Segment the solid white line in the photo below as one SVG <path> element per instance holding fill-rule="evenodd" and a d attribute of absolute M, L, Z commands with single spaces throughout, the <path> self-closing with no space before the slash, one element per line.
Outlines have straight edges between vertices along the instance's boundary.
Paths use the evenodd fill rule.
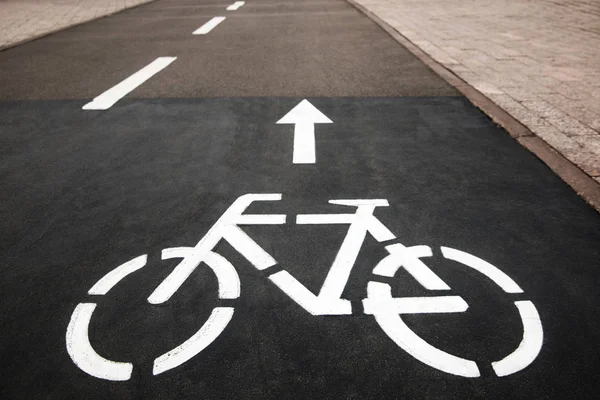
<path fill-rule="evenodd" d="M 387 199 L 335 199 L 333 200 L 329 200 L 328 203 L 338 205 L 350 206 L 354 207 L 361 206 L 365 206 L 386 207 L 390 205 Z"/>
<path fill-rule="evenodd" d="M 199 28 L 195 31 L 192 33 L 195 35 L 202 35 L 207 34 L 213 29 L 226 19 L 226 17 L 220 16 L 218 17 L 214 17 Z"/>
<path fill-rule="evenodd" d="M 437 296 L 433 297 L 413 297 L 395 298 L 382 300 L 374 299 L 363 299 L 364 310 L 365 314 L 376 314 L 383 311 L 398 314 L 412 314 L 435 313 L 448 313 L 465 312 L 468 308 L 468 304 L 459 296 Z M 387 285 L 379 282 L 372 282 L 383 285 Z"/>
<path fill-rule="evenodd" d="M 236 1 L 236 2 L 230 5 L 226 8 L 229 11 L 233 11 L 237 10 L 242 7 L 245 3 L 245 1 Z"/>
<path fill-rule="evenodd" d="M 148 65 L 97 97 L 93 99 L 93 101 L 83 106 L 83 110 L 105 110 L 109 108 L 119 100 L 139 86 L 144 82 L 173 62 L 177 57 L 159 57 Z"/>
<path fill-rule="evenodd" d="M 351 224 L 355 219 L 355 214 L 299 214 L 296 218 L 296 224 L 315 224 L 319 225 L 330 224 Z"/>

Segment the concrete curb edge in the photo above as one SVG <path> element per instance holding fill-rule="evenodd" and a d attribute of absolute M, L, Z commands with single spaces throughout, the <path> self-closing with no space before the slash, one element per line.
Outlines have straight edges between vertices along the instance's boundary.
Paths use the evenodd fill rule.
<path fill-rule="evenodd" d="M 354 0 L 345 0 L 376 23 L 393 38 L 424 63 L 432 70 L 460 92 L 474 105 L 481 110 L 496 123 L 501 126 L 524 147 L 534 154 L 575 191 L 580 196 L 597 211 L 600 212 L 600 184 L 544 141 L 495 103 L 426 53 L 386 22 Z"/>

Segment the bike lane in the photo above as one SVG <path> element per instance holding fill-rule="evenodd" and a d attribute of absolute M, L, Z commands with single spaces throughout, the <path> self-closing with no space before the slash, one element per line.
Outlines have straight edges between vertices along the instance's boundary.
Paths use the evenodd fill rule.
<path fill-rule="evenodd" d="M 598 276 L 600 217 L 552 172 L 363 15 L 343 1 L 293 2 L 249 1 L 233 13 L 224 10 L 231 2 L 172 1 L 153 3 L 0 53 L 0 66 L 11 73 L 0 76 L 0 126 L 3 154 L 1 168 L 3 278 L 1 284 L 2 391 L 6 396 L 20 398 L 116 397 L 121 398 L 307 398 L 585 398 L 594 393 L 598 335 Z M 362 308 L 370 280 L 391 284 L 394 297 L 431 296 L 440 292 L 427 290 L 402 268 L 393 278 L 373 277 L 373 269 L 388 252 L 368 235 L 341 296 L 352 303 L 352 315 L 313 316 L 268 279 L 279 270 L 287 271 L 313 293 L 318 293 L 340 248 L 348 226 L 296 224 L 298 214 L 350 213 L 348 207 L 327 203 L 333 199 L 388 199 L 389 205 L 374 212 L 404 246 L 429 245 L 434 255 L 422 259 L 470 308 L 464 313 L 404 315 L 408 327 L 435 347 L 477 363 L 481 377 L 467 378 L 447 373 L 420 362 L 395 343 Z M 160 261 L 162 249 L 196 244 L 238 197 L 248 193 L 281 193 L 281 200 L 250 205 L 249 214 L 286 214 L 286 224 L 245 226 L 243 230 L 277 261 L 274 271 L 260 271 L 223 240 L 214 249 L 234 266 L 240 278 L 240 298 L 218 299 L 217 279 L 205 264 L 197 268 L 170 300 L 153 306 L 145 300 L 176 266 L 176 260 Z M 86 375 L 68 356 L 66 332 L 75 307 L 83 302 L 98 304 L 89 325 L 89 342 L 105 359 L 133 363 L 131 378 L 119 383 Z M 513 302 L 529 300 L 535 305 L 543 327 L 543 348 L 530 366 L 506 377 L 498 377 L 490 364 L 512 352 L 523 339 L 523 326 Z M 153 377 L 153 360 L 195 334 L 216 306 L 236 309 L 228 326 L 204 351 L 177 367 Z M 160 56 L 177 59 L 105 110 L 82 110 L 86 104 Z M 458 249 L 492 263 L 515 281 L 525 293 L 507 294 L 483 275 L 443 256 L 442 247 Z M 90 288 L 116 266 L 147 253 L 148 265 L 123 279 L 105 295 L 88 295 Z M 191 34 L 216 15 L 227 18 L 205 35 Z"/>

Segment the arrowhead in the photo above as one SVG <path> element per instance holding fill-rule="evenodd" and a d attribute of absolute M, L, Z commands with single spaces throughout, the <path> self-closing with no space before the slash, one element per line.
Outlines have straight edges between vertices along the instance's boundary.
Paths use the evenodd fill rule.
<path fill-rule="evenodd" d="M 302 122 L 315 123 L 332 123 L 332 121 L 320 111 L 316 108 L 308 101 L 304 99 L 276 123 L 279 124 L 297 124 Z"/>

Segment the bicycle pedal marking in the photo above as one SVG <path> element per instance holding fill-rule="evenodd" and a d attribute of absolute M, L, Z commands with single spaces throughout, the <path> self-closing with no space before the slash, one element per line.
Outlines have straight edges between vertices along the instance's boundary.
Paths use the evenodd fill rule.
<path fill-rule="evenodd" d="M 446 292 L 451 288 L 423 262 L 422 258 L 433 257 L 432 249 L 425 245 L 406 247 L 374 214 L 375 208 L 389 206 L 387 199 L 330 199 L 329 204 L 355 208 L 354 213 L 322 214 L 298 214 L 295 223 L 302 225 L 348 225 L 348 230 L 318 294 L 314 294 L 282 267 L 266 277 L 311 315 L 352 315 L 352 303 L 341 297 L 367 234 L 384 245 L 388 253 L 373 269 L 373 275 L 392 279 L 401 267 L 427 290 Z M 239 225 L 275 225 L 286 224 L 286 214 L 243 214 L 254 201 L 280 201 L 283 195 L 276 193 L 248 194 L 238 197 L 194 247 L 175 247 L 162 249 L 161 260 L 177 258 L 182 259 L 172 271 L 157 287 L 147 299 L 150 304 L 160 304 L 170 299 L 202 261 L 211 269 L 217 278 L 219 299 L 232 300 L 239 298 L 241 291 L 239 276 L 234 266 L 224 257 L 212 250 L 220 240 L 226 241 L 258 270 L 262 271 L 277 265 L 277 261 L 241 229 Z M 446 373 L 472 378 L 481 376 L 475 362 L 448 353 L 429 344 L 410 329 L 401 317 L 406 314 L 456 313 L 467 311 L 469 306 L 461 296 L 392 297 L 390 284 L 371 280 L 367 285 L 367 297 L 361 301 L 364 313 L 373 316 L 384 332 L 400 347 L 419 361 Z M 96 352 L 89 341 L 88 330 L 96 303 L 86 302 L 77 305 L 71 317 L 66 334 L 67 352 L 75 364 L 83 371 L 97 378 L 116 381 L 130 380 L 133 369 L 132 363 L 107 360 Z M 233 318 L 234 307 L 219 306 L 214 308 L 207 321 L 187 340 L 156 358 L 153 365 L 153 375 L 161 374 L 185 363 L 209 346 L 224 330 Z M 523 324 L 523 337 L 517 349 L 499 361 L 492 362 L 492 368 L 498 377 L 511 375 L 527 367 L 537 358 L 543 343 L 543 328 L 536 308 L 530 300 L 514 302 Z M 440 247 L 444 258 L 457 262 L 484 275 L 509 294 L 524 293 L 520 286 L 497 267 L 471 254 L 447 247 Z M 147 262 L 147 255 L 142 255 L 120 265 L 106 274 L 88 291 L 88 295 L 105 295 L 127 276 L 143 268 Z"/>

